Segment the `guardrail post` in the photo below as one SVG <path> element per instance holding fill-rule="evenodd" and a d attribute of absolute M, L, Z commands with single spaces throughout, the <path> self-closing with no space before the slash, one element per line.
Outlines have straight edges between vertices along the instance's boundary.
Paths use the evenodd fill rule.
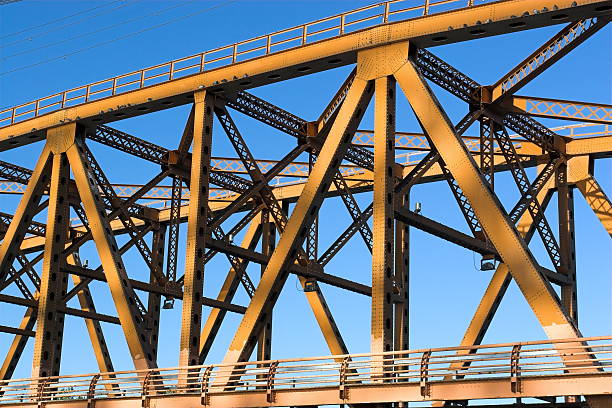
<path fill-rule="evenodd" d="M 208 365 L 204 371 L 202 377 L 200 397 L 200 403 L 203 407 L 209 405 L 209 397 L 208 392 L 209 394 L 210 377 L 213 367 Z"/>
<path fill-rule="evenodd" d="M 307 41 L 307 24 L 303 25 L 302 36 L 302 45 L 305 45 Z"/>
<path fill-rule="evenodd" d="M 384 8 L 383 23 L 387 23 L 389 20 L 390 3 L 388 2 L 386 2 Z"/>
<path fill-rule="evenodd" d="M 15 123 L 16 112 L 16 108 L 13 108 L 11 112 L 11 119 L 10 123 L 12 124 Z"/>
<path fill-rule="evenodd" d="M 340 35 L 344 34 L 345 30 L 345 16 L 343 13 L 340 18 Z"/>
<path fill-rule="evenodd" d="M 420 390 L 421 396 L 425 397 L 429 396 L 428 371 L 429 366 L 429 362 L 431 355 L 431 350 L 428 350 L 423 353 L 421 360 L 420 367 Z"/>
<path fill-rule="evenodd" d="M 425 0 L 424 9 L 423 15 L 428 15 L 429 11 L 429 4 L 430 0 Z"/>
<path fill-rule="evenodd" d="M 148 371 L 145 376 L 143 380 L 141 394 L 141 407 L 144 408 L 148 408 L 148 391 L 150 379 L 153 372 L 154 371 Z"/>
<path fill-rule="evenodd" d="M 116 91 L 117 83 L 117 78 L 113 78 L 112 87 L 112 91 L 111 95 L 115 95 Z"/>
<path fill-rule="evenodd" d="M 46 388 L 49 383 L 50 382 L 48 378 L 44 378 L 40 380 L 39 380 L 38 384 L 36 397 L 37 407 L 42 408 L 44 405 L 44 401 L 45 397 L 44 393 Z"/>
<path fill-rule="evenodd" d="M 274 401 L 274 379 L 278 365 L 278 361 L 273 361 L 270 365 L 267 377 L 266 395 L 266 399 L 268 403 L 273 403 Z"/>
<path fill-rule="evenodd" d="M 90 382 L 87 394 L 87 408 L 93 408 L 95 405 L 95 400 L 94 402 L 96 386 L 98 381 L 100 377 L 100 374 L 95 374 L 92 378 Z"/>
<path fill-rule="evenodd" d="M 348 400 L 348 390 L 346 386 L 346 380 L 348 368 L 349 358 L 345 357 L 342 362 L 340 367 L 339 376 L 339 398 L 343 400 Z"/>
<path fill-rule="evenodd" d="M 201 53 L 200 56 L 200 72 L 202 72 L 204 71 L 205 63 L 205 58 L 206 54 L 205 53 Z"/>
<path fill-rule="evenodd" d="M 271 35 L 268 35 L 266 39 L 266 55 L 270 54 L 271 50 Z"/>
<path fill-rule="evenodd" d="M 511 390 L 513 393 L 517 393 L 521 391 L 520 382 L 520 352 L 521 346 L 520 344 L 514 345 L 511 354 Z"/>
<path fill-rule="evenodd" d="M 233 46 L 232 53 L 232 64 L 236 62 L 237 58 L 237 48 L 238 44 L 236 42 Z"/>

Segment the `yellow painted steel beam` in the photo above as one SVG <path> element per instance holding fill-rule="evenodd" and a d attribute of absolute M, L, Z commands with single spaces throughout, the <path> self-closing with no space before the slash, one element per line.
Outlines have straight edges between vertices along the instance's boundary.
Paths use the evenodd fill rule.
<path fill-rule="evenodd" d="M 590 166 L 590 161 L 588 157 L 578 157 L 571 159 L 568 163 L 568 182 L 576 185 L 579 190 L 607 232 L 612 238 L 612 202 L 603 190 L 601 186 L 591 173 Z"/>
<path fill-rule="evenodd" d="M 49 148 L 45 145 L 27 187 L 22 197 L 0 246 L 0 281 L 4 280 L 8 269 L 12 264 L 23 239 L 34 216 L 42 195 L 48 184 L 50 176 L 49 172 L 51 164 L 51 153 Z"/>
<path fill-rule="evenodd" d="M 134 365 L 138 369 L 155 368 L 155 361 L 148 347 L 144 320 L 135 304 L 135 292 L 129 281 L 126 270 L 118 250 L 118 246 L 105 213 L 101 200 L 97 199 L 99 188 L 93 177 L 89 177 L 89 170 L 82 145 L 84 141 L 79 136 L 75 135 L 75 140 L 67 151 L 67 155 L 72 169 L 79 194 L 89 222 L 93 237 L 108 283 Z"/>
<path fill-rule="evenodd" d="M 399 84 L 406 95 L 417 117 L 461 188 L 470 201 L 480 221 L 503 261 L 507 265 L 519 287 L 549 338 L 554 339 L 581 337 L 579 332 L 562 308 L 556 295 L 550 284 L 543 277 L 535 260 L 518 232 L 508 219 L 499 201 L 485 185 L 476 165 L 460 139 L 456 136 L 451 123 L 425 81 L 412 63 L 408 61 L 395 75 Z M 573 356 L 564 355 L 563 359 L 569 367 L 577 358 Z M 576 348 L 584 350 L 585 345 L 575 342 Z M 594 364 L 591 369 L 583 370 L 597 372 L 597 368 Z"/>
<path fill-rule="evenodd" d="M 66 122 L 78 120 L 87 125 L 94 125 L 93 118 L 108 122 L 153 111 L 190 103 L 189 95 L 203 87 L 224 87 L 247 88 L 274 82 L 306 74 L 300 67 L 309 67 L 311 72 L 321 71 L 336 66 L 355 62 L 357 51 L 411 39 L 419 46 L 427 46 L 457 42 L 473 38 L 472 32 L 476 26 L 482 36 L 495 35 L 521 29 L 521 22 L 532 28 L 560 23 L 555 17 L 570 11 L 573 19 L 594 15 L 603 15 L 608 12 L 602 7 L 607 5 L 607 1 L 595 0 L 505 0 L 417 18 L 381 25 L 249 60 L 131 91 L 55 111 L 0 128 L 0 151 L 39 140 L 44 137 L 44 130 Z M 164 100 L 170 102 L 162 106 Z"/>
<path fill-rule="evenodd" d="M 233 363 L 248 359 L 255 345 L 256 335 L 261 327 L 262 319 L 265 319 L 265 309 L 274 303 L 289 273 L 288 269 L 307 234 L 308 223 L 314 216 L 320 204 L 332 178 L 349 146 L 352 133 L 356 128 L 368 102 L 372 94 L 372 86 L 366 81 L 357 78 L 353 83 L 333 125 L 310 176 L 273 254 L 242 320 L 224 358 L 224 362 Z"/>
<path fill-rule="evenodd" d="M 276 245 L 276 229 L 273 220 L 271 220 L 269 212 L 267 210 L 262 211 L 261 220 L 261 242 L 262 254 L 268 257 L 272 254 Z M 268 312 L 267 320 L 263 324 L 263 328 L 259 336 L 257 345 L 256 358 L 259 361 L 264 361 L 272 359 L 272 329 L 273 319 L 272 317 L 273 309 Z M 261 276 L 265 272 L 266 264 L 262 264 L 260 268 Z"/>
<path fill-rule="evenodd" d="M 184 366 L 195 365 L 199 364 L 200 348 L 200 338 L 203 288 L 204 278 L 204 257 L 206 245 L 208 212 L 208 194 L 212 138 L 214 99 L 213 95 L 206 91 L 202 91 L 194 93 L 193 137 L 193 145 L 191 166 L 190 189 L 193 193 L 190 200 L 187 235 L 187 244 L 184 279 L 183 304 L 180 342 L 179 365 Z"/>
<path fill-rule="evenodd" d="M 601 223 L 610 236 L 612 237 L 612 203 L 599 184 L 593 176 L 591 176 L 576 183 L 576 185 L 597 217 L 598 217 Z"/>
<path fill-rule="evenodd" d="M 147 320 L 149 327 L 149 341 L 151 352 L 157 361 L 159 326 L 161 307 L 161 294 L 157 293 L 149 292 L 147 300 Z M 165 240 L 167 225 L 160 224 L 153 232 L 152 248 L 152 263 L 157 265 L 158 268 L 163 268 L 165 252 Z M 157 279 L 153 269 L 150 269 L 149 284 L 159 286 L 162 284 Z"/>
<path fill-rule="evenodd" d="M 68 234 L 69 214 L 69 207 L 68 194 L 70 170 L 67 157 L 65 155 L 65 148 L 61 148 L 65 141 L 73 138 L 76 128 L 75 123 L 50 130 L 47 136 L 53 155 L 47 223 L 43 264 L 38 302 L 37 326 L 34 347 L 32 367 L 32 377 L 59 376 L 64 326 L 64 314 L 60 311 L 63 305 L 63 296 L 66 292 L 68 276 L 60 270 L 63 259 L 62 254 Z"/>
<path fill-rule="evenodd" d="M 502 102 L 502 105 L 510 109 L 533 116 L 548 118 L 569 120 L 583 122 L 607 124 L 612 124 L 612 105 L 556 99 L 542 98 L 526 96 L 511 96 Z"/>
<path fill-rule="evenodd" d="M 89 319 L 83 319 L 91 342 L 98 368 L 101 373 L 114 371 L 112 360 L 106 342 L 100 321 Z M 96 313 L 96 309 L 94 303 L 89 287 L 85 286 L 77 295 L 81 311 L 90 312 Z M 81 267 L 79 258 L 73 254 L 67 257 L 67 263 Z M 73 274 L 71 275 L 74 286 L 78 286 L 82 282 L 83 278 Z"/>
<path fill-rule="evenodd" d="M 371 353 L 378 353 L 391 351 L 394 345 L 393 336 L 393 305 L 391 299 L 393 295 L 394 239 L 394 201 L 393 197 L 394 183 L 394 176 L 393 167 L 395 163 L 394 158 L 395 118 L 395 93 L 396 83 L 394 77 L 384 76 L 375 80 L 375 105 L 374 130 L 375 134 L 374 155 L 373 222 L 372 273 L 371 339 Z M 375 370 L 378 375 L 382 377 L 384 369 L 382 359 L 376 362 Z M 407 53 L 407 44 L 404 45 Z"/>
<path fill-rule="evenodd" d="M 587 18 L 580 20 L 576 17 L 572 16 L 573 22 L 564 28 L 501 78 L 497 83 L 488 88 L 491 100 L 493 103 L 506 95 L 510 95 L 518 90 L 534 79 L 542 72 L 579 45 L 608 23 L 607 17 L 598 17 L 595 13 L 592 18 Z M 566 16 L 564 21 L 568 21 L 569 14 L 563 14 Z"/>
<path fill-rule="evenodd" d="M 7 351 L 2 365 L 0 368 L 0 380 L 9 380 L 12 376 L 16 368 L 18 362 L 27 344 L 28 338 L 27 336 L 19 335 L 16 334 Z M 24 330 L 32 330 L 36 322 L 37 314 L 36 308 L 28 307 L 19 325 L 19 329 Z M 2 394 L 2 390 L 0 390 L 0 395 Z"/>

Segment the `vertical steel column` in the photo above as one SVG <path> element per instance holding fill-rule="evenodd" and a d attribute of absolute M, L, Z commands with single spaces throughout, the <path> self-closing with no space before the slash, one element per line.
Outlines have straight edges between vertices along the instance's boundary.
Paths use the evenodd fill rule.
<path fill-rule="evenodd" d="M 371 350 L 372 353 L 380 353 L 392 350 L 394 345 L 393 330 L 393 279 L 394 257 L 394 188 L 395 106 L 395 78 L 388 76 L 375 79 L 374 163 L 373 228 L 372 272 Z M 373 357 L 373 370 L 379 377 L 383 377 L 383 357 Z"/>
<path fill-rule="evenodd" d="M 67 285 L 67 275 L 60 270 L 61 265 L 64 260 L 62 253 L 64 249 L 68 233 L 69 219 L 69 211 L 68 190 L 70 178 L 70 170 L 67 157 L 58 146 L 64 143 L 72 143 L 77 126 L 73 124 L 52 129 L 48 131 L 47 136 L 53 152 L 53 158 L 51 178 L 49 189 L 49 200 L 42 275 L 38 303 L 37 324 L 33 355 L 32 372 L 33 377 L 59 376 L 64 324 L 64 314 L 59 312 L 64 304 L 63 299 L 66 293 Z"/>
<path fill-rule="evenodd" d="M 494 163 L 495 165 L 494 156 L 494 126 L 497 126 L 496 122 L 486 116 L 482 116 L 480 122 L 480 169 L 491 190 L 494 190 Z"/>
<path fill-rule="evenodd" d="M 156 361 L 157 355 L 159 327 L 161 299 L 160 294 L 150 292 L 148 295 L 147 309 L 148 335 L 151 352 Z M 157 270 L 162 270 L 164 261 L 164 248 L 167 226 L 161 223 L 153 233 L 152 251 L 152 266 L 149 279 L 151 284 L 159 285 L 163 283 L 157 280 L 154 269 L 156 265 Z"/>
<path fill-rule="evenodd" d="M 199 362 L 203 283 L 204 275 L 204 259 L 207 231 L 209 182 L 213 118 L 213 96 L 206 91 L 199 91 L 194 94 L 194 110 L 193 141 L 190 184 L 190 203 L 188 217 L 187 244 L 184 280 L 184 287 L 179 362 L 179 366 L 197 365 Z"/>
<path fill-rule="evenodd" d="M 409 260 L 410 258 L 409 225 L 396 220 L 395 231 L 395 284 L 396 300 L 394 303 L 394 317 L 395 321 L 394 334 L 394 350 L 409 350 L 409 287 L 410 277 Z M 399 207 L 409 209 L 410 207 L 410 189 L 408 189 L 397 198 Z"/>
<path fill-rule="evenodd" d="M 174 176 L 172 179 L 172 190 L 169 229 L 166 275 L 167 280 L 173 282 L 176 280 L 177 270 L 180 222 L 180 211 L 182 202 L 181 198 L 183 185 L 182 178 L 178 176 Z M 172 304 L 174 300 L 169 297 L 166 301 Z"/>
<path fill-rule="evenodd" d="M 574 219 L 574 210 L 573 187 L 568 185 L 567 176 L 567 164 L 563 163 L 559 165 L 556 174 L 556 182 L 558 202 L 559 236 L 559 242 L 562 268 L 560 270 L 568 276 L 569 283 L 562 286 L 561 291 L 561 301 L 568 315 L 572 318 L 575 325 L 578 326 L 577 284 L 576 275 L 576 255 L 575 242 Z"/>
<path fill-rule="evenodd" d="M 308 260 L 315 262 L 318 258 L 318 221 L 319 217 L 318 212 L 311 224 L 308 235 L 306 241 L 306 252 Z M 308 165 L 309 175 L 313 167 L 316 160 L 316 156 L 309 152 L 309 161 Z"/>
<path fill-rule="evenodd" d="M 264 323 L 264 326 L 259 336 L 257 350 L 257 360 L 262 361 L 271 359 L 272 323 L 272 315 L 273 311 L 269 310 L 267 314 L 267 319 Z M 275 227 L 273 222 L 270 218 L 268 210 L 262 210 L 262 236 L 261 240 L 262 244 L 262 253 L 269 257 L 274 252 L 276 237 Z M 261 264 L 261 276 L 265 272 L 266 264 Z"/>

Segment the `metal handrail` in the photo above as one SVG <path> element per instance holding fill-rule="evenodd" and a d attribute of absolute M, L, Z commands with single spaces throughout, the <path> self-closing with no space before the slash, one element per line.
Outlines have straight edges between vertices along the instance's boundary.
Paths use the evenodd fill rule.
<path fill-rule="evenodd" d="M 253 391 L 266 392 L 270 403 L 276 392 L 295 388 L 308 389 L 336 387 L 342 397 L 348 387 L 389 383 L 410 383 L 421 387 L 422 396 L 428 395 L 431 384 L 456 378 L 469 379 L 507 378 L 513 388 L 526 376 L 541 376 L 545 375 L 566 376 L 590 370 L 595 375 L 612 373 L 612 336 L 586 338 L 443 348 L 420 350 L 396 351 L 377 354 L 360 354 L 294 359 L 242 362 L 244 363 L 127 371 L 0 381 L 0 404 L 21 402 L 42 403 L 66 399 L 93 401 L 99 399 L 139 398 L 145 401 L 154 397 L 178 394 L 200 396 L 205 402 L 211 394 Z M 569 362 L 562 359 L 569 357 L 573 358 Z M 381 363 L 385 374 L 381 376 Z"/>
<path fill-rule="evenodd" d="M 73 88 L 12 107 L 0 111 L 0 127 L 10 126 L 15 123 L 68 107 L 139 89 L 191 75 L 287 50 L 343 35 L 360 30 L 394 22 L 406 20 L 453 9 L 474 7 L 472 0 L 421 0 L 391 0 L 359 8 L 290 28 L 278 31 L 182 58 Z M 321 27 L 330 22 L 335 25 Z M 407 5 L 419 1 L 418 5 Z M 446 8 L 445 5 L 459 6 Z M 482 0 L 481 4 L 492 0 Z M 182 62 L 187 64 L 178 67 Z"/>

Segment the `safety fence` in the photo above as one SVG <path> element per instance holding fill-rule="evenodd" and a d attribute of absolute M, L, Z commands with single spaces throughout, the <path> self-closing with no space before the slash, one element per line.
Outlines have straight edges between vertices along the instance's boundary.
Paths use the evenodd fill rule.
<path fill-rule="evenodd" d="M 522 378 L 538 376 L 565 376 L 588 373 L 595 375 L 612 373 L 612 336 L 590 338 L 514 343 L 390 352 L 381 354 L 359 354 L 309 358 L 249 362 L 227 365 L 222 364 L 160 369 L 0 381 L 0 404 L 13 403 L 45 403 L 54 401 L 135 398 L 143 399 L 175 395 L 199 395 L 203 402 L 212 394 L 256 391 L 270 394 L 285 390 L 306 390 L 335 387 L 341 395 L 349 388 L 390 384 L 414 383 L 421 387 L 424 396 L 431 383 L 444 381 L 479 380 L 506 378 L 510 387 L 518 387 Z"/>
<path fill-rule="evenodd" d="M 347 12 L 257 37 L 193 55 L 74 88 L 0 111 L 0 127 L 8 126 L 15 123 L 68 107 L 139 89 L 191 75 L 283 51 L 303 46 L 349 33 L 387 23 L 405 20 L 456 9 L 474 6 L 474 0 L 394 0 L 355 9 Z M 487 3 L 491 0 L 478 0 L 478 3 Z"/>

